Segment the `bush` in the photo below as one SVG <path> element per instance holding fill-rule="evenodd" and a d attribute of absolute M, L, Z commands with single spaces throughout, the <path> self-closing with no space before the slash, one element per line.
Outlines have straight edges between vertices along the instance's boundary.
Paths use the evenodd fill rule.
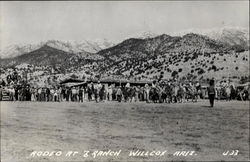
<path fill-rule="evenodd" d="M 217 69 L 218 68 L 214 65 L 213 64 L 212 68 L 215 72 Z"/>
<path fill-rule="evenodd" d="M 173 77 L 174 77 L 179 74 L 178 73 L 177 71 L 173 71 L 171 75 Z"/>
<path fill-rule="evenodd" d="M 235 66 L 235 70 L 238 70 L 240 68 L 236 67 Z"/>
<path fill-rule="evenodd" d="M 201 68 L 200 68 L 198 72 L 198 75 L 202 75 L 201 74 L 205 73 L 205 70 Z"/>

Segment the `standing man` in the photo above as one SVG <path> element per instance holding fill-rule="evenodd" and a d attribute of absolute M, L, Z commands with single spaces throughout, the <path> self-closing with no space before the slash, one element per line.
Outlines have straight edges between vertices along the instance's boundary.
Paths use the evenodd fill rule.
<path fill-rule="evenodd" d="M 92 94 L 93 90 L 92 89 L 93 83 L 91 82 L 92 83 L 87 85 L 87 86 L 88 100 L 91 101 L 92 99 Z"/>
<path fill-rule="evenodd" d="M 3 90 L 2 85 L 0 85 L 0 101 L 2 101 L 2 94 Z"/>
<path fill-rule="evenodd" d="M 149 102 L 149 96 L 150 88 L 148 84 L 145 84 L 145 97 L 144 97 L 147 103 Z"/>
<path fill-rule="evenodd" d="M 83 87 L 80 87 L 79 90 L 79 95 L 78 93 L 79 97 L 79 102 L 83 102 L 83 91 L 84 93 Z"/>
<path fill-rule="evenodd" d="M 75 87 L 72 87 L 72 101 L 75 102 L 77 101 L 77 91 Z"/>
<path fill-rule="evenodd" d="M 215 82 L 212 78 L 212 80 L 210 80 L 208 90 L 208 94 L 211 108 L 212 107 L 214 106 L 215 91 L 215 84 L 214 86 Z"/>
<path fill-rule="evenodd" d="M 99 80 L 98 83 L 96 86 L 96 101 L 99 102 L 101 97 L 100 94 L 100 92 L 102 88 L 102 85 Z"/>
<path fill-rule="evenodd" d="M 55 99 L 54 95 L 55 91 L 56 90 L 52 87 L 50 91 L 50 97 L 49 101 L 56 101 L 53 99 Z"/>
<path fill-rule="evenodd" d="M 42 101 L 42 88 L 40 86 L 38 89 L 38 101 Z M 19 90 L 20 95 L 21 93 L 20 92 L 22 91 L 21 87 Z M 21 96 L 17 97 L 20 98 L 20 97 Z"/>
<path fill-rule="evenodd" d="M 50 101 L 50 90 L 47 86 L 46 88 L 46 98 L 47 102 Z"/>
<path fill-rule="evenodd" d="M 122 93 L 121 86 L 119 86 L 116 93 L 117 97 L 117 101 L 120 102 L 121 102 L 122 98 Z"/>

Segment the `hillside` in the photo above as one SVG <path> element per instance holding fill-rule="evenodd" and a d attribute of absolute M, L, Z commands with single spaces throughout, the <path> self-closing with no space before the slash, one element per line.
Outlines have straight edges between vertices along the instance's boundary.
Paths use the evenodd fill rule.
<path fill-rule="evenodd" d="M 178 32 L 171 33 L 175 36 L 183 36 L 189 33 L 195 33 L 207 36 L 208 37 L 224 44 L 232 46 L 237 50 L 242 49 L 248 50 L 249 48 L 249 29 L 245 28 L 235 27 L 225 27 L 221 28 L 203 29 L 190 29 Z"/>
<path fill-rule="evenodd" d="M 84 74 L 103 77 L 118 76 L 121 78 L 144 79 L 169 78 L 173 77 L 182 79 L 186 78 L 193 79 L 204 79 L 214 77 L 220 79 L 230 77 L 238 78 L 249 75 L 249 51 L 244 50 L 240 51 L 236 50 L 233 45 L 225 44 L 221 42 L 199 34 L 190 33 L 182 36 L 172 36 L 164 34 L 151 38 L 149 37 L 144 39 L 136 38 L 127 39 L 120 43 L 112 47 L 100 51 L 96 53 L 81 52 L 73 53 L 55 48 L 48 45 L 45 45 L 38 49 L 14 58 L 4 59 L 0 59 L 1 66 L 5 67 L 10 66 L 15 66 L 21 64 L 26 64 L 46 66 L 52 66 L 56 65 L 60 69 L 58 73 Z"/>
<path fill-rule="evenodd" d="M 181 37 L 173 37 L 164 34 L 153 38 L 143 39 L 137 39 L 133 38 L 126 40 L 119 44 L 113 47 L 98 52 L 98 54 L 103 56 L 107 59 L 104 60 L 105 64 L 100 66 L 100 71 L 112 69 L 113 73 L 120 74 L 127 71 L 134 71 L 139 70 L 135 73 L 141 73 L 144 69 L 149 69 L 153 66 L 156 66 L 160 63 L 156 63 L 153 61 L 164 57 L 160 64 L 173 64 L 177 63 L 181 61 L 190 61 L 198 57 L 198 55 L 206 55 L 213 54 L 217 52 L 224 53 L 228 53 L 230 50 L 230 46 L 226 46 L 211 39 L 205 36 L 190 33 Z"/>
<path fill-rule="evenodd" d="M 106 62 L 99 65 L 99 73 L 110 75 L 120 75 L 129 78 L 147 79 L 148 78 L 169 78 L 176 77 L 183 78 L 203 79 L 209 77 L 221 78 L 225 77 L 235 77 L 248 76 L 249 66 L 248 62 L 249 58 L 249 52 L 238 52 L 231 46 L 212 39 L 206 36 L 199 35 L 199 34 L 190 33 L 180 37 L 173 37 L 164 34 L 153 38 L 141 39 L 129 39 L 111 48 L 106 49 L 99 52 L 98 53 L 106 58 L 104 62 Z"/>
<path fill-rule="evenodd" d="M 49 46 L 45 45 L 38 49 L 28 53 L 12 58 L 6 59 L 1 59 L 1 65 L 4 66 L 14 66 L 25 63 L 28 64 L 47 66 L 46 65 L 60 64 L 64 63 L 65 59 L 72 57 L 72 54 L 64 51 L 53 48 Z"/>
<path fill-rule="evenodd" d="M 37 44 L 14 45 L 11 45 L 0 50 L 0 58 L 4 59 L 7 58 L 13 58 L 31 52 L 40 48 L 44 46 L 47 46 L 60 50 L 70 53 L 95 53 L 103 49 L 108 48 L 114 45 L 114 43 L 106 39 L 98 39 L 91 41 L 87 40 L 77 41 L 67 41 L 53 40 L 49 40 L 45 42 L 41 42 Z"/>

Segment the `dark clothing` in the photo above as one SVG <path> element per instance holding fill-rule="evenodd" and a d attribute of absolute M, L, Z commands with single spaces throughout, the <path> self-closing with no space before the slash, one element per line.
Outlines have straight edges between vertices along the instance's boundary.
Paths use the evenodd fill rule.
<path fill-rule="evenodd" d="M 88 96 L 88 100 L 91 101 L 92 99 L 92 88 L 90 87 L 89 86 L 87 90 Z"/>
<path fill-rule="evenodd" d="M 99 93 L 100 101 L 104 100 L 104 98 L 105 90 L 103 86 Z"/>
<path fill-rule="evenodd" d="M 208 89 L 208 94 L 215 94 L 215 87 L 213 86 L 209 86 Z"/>
<path fill-rule="evenodd" d="M 63 87 L 61 91 L 62 97 L 63 99 L 66 98 L 66 91 Z"/>
<path fill-rule="evenodd" d="M 46 100 L 49 101 L 50 91 L 50 89 L 48 87 L 46 90 Z"/>
<path fill-rule="evenodd" d="M 18 90 L 19 89 L 15 88 L 15 100 L 18 101 Z"/>
<path fill-rule="evenodd" d="M 122 95 L 117 95 L 117 101 L 120 102 L 121 102 L 122 98 Z"/>
<path fill-rule="evenodd" d="M 68 88 L 65 92 L 66 101 L 69 101 L 70 95 L 70 90 Z"/>
<path fill-rule="evenodd" d="M 79 96 L 78 94 L 79 100 L 79 102 L 83 102 L 83 89 L 80 89 L 79 92 Z"/>
<path fill-rule="evenodd" d="M 210 107 L 211 106 L 212 108 L 214 104 L 215 94 L 209 94 Z"/>
<path fill-rule="evenodd" d="M 211 84 L 208 88 L 208 94 L 211 108 L 212 107 L 214 106 L 215 92 L 215 87 L 212 85 Z"/>

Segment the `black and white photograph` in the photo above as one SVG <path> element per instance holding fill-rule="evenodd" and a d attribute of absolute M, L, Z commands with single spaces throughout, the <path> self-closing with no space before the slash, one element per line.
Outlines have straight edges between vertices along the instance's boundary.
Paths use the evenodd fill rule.
<path fill-rule="evenodd" d="M 0 114 L 1 162 L 129 162 L 208 161 L 250 161 L 249 113 L 250 89 L 249 56 L 249 0 L 201 1 L 124 1 L 0 1 Z"/>

